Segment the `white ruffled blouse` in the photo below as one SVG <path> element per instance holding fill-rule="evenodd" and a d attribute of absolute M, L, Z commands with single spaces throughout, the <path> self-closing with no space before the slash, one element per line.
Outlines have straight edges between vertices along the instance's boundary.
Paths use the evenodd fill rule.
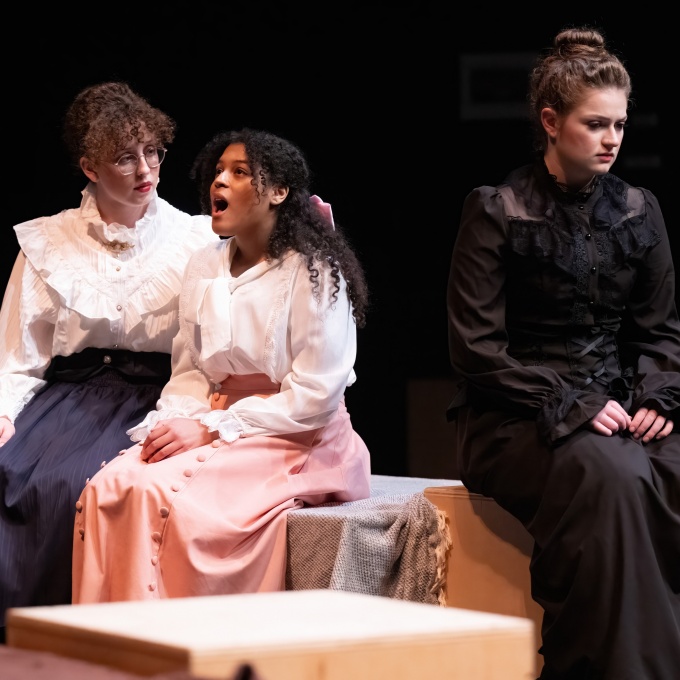
<path fill-rule="evenodd" d="M 318 294 L 314 293 L 304 258 L 293 252 L 279 260 L 260 263 L 234 279 L 229 272 L 234 250 L 233 241 L 227 240 L 211 244 L 194 254 L 187 268 L 180 298 L 180 331 L 173 344 L 173 375 L 163 391 L 156 410 L 149 413 L 142 423 L 128 431 L 134 441 L 142 441 L 159 421 L 178 416 L 198 419 L 227 442 L 246 436 L 283 434 L 311 430 L 327 424 L 337 409 L 347 387 L 356 382 L 354 367 L 357 345 L 356 327 L 343 279 L 336 299 L 330 299 L 334 284 L 327 266 L 318 265 L 320 270 Z M 272 381 L 280 383 L 280 392 L 268 397 L 251 396 L 242 399 L 225 410 L 210 410 L 210 396 L 229 375 L 266 374 Z"/>
<path fill-rule="evenodd" d="M 83 189 L 80 207 L 25 222 L 14 227 L 21 248 L 7 286 L 0 314 L 0 412 L 13 421 L 32 396 L 45 385 L 43 377 L 52 357 L 59 355 L 67 356 L 89 347 L 169 352 L 178 329 L 178 296 L 185 267 L 192 253 L 207 243 L 220 240 L 212 230 L 210 216 L 186 214 L 155 194 L 144 215 L 132 229 L 122 225 L 104 223 L 97 210 L 94 184 Z M 118 242 L 123 248 L 111 249 Z"/>

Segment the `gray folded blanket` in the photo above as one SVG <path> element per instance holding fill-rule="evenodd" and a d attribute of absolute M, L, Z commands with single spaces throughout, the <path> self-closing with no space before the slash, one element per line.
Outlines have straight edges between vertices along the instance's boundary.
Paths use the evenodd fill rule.
<path fill-rule="evenodd" d="M 288 559 L 286 581 L 286 590 L 333 589 L 433 604 L 444 604 L 445 564 L 450 542 L 444 516 L 422 493 L 428 486 L 448 486 L 460 483 L 452 480 L 371 475 L 371 496 L 363 500 L 341 503 L 330 503 L 291 511 L 288 515 Z"/>

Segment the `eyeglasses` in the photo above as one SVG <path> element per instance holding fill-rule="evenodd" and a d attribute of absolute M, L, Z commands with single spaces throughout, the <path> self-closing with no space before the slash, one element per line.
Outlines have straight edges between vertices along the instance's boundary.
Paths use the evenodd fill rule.
<path fill-rule="evenodd" d="M 149 168 L 156 168 L 163 162 L 166 152 L 165 148 L 153 146 L 148 146 L 140 156 L 130 153 L 124 153 L 114 164 L 123 175 L 130 175 L 136 171 L 139 161 L 143 157 L 146 163 Z"/>

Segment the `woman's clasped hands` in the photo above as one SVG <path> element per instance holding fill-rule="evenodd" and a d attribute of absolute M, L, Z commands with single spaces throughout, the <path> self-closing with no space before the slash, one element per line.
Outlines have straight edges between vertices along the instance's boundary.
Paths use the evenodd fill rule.
<path fill-rule="evenodd" d="M 164 459 L 195 448 L 209 444 L 218 437 L 217 433 L 209 432 L 207 427 L 197 420 L 188 418 L 176 417 L 159 422 L 149 434 L 143 443 L 140 455 L 143 461 L 150 463 L 158 462 Z"/>
<path fill-rule="evenodd" d="M 634 439 L 647 443 L 653 439 L 662 439 L 669 435 L 673 428 L 673 421 L 651 408 L 640 408 L 632 418 L 618 402 L 610 400 L 600 412 L 588 422 L 594 432 L 607 436 L 612 436 L 615 432 L 628 431 Z"/>

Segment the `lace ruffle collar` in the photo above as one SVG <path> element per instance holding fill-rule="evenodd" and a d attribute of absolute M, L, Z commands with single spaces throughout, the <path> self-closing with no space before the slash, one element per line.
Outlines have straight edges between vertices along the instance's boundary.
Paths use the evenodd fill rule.
<path fill-rule="evenodd" d="M 86 222 L 88 233 L 110 250 L 121 251 L 131 248 L 138 244 L 140 238 L 140 234 L 149 229 L 154 222 L 158 209 L 156 199 L 151 201 L 143 217 L 138 220 L 133 228 L 117 223 L 107 223 L 101 218 L 96 201 L 96 186 L 91 181 L 81 192 L 83 197 L 81 205 L 82 215 Z"/>
<path fill-rule="evenodd" d="M 556 175 L 549 172 L 544 160 L 542 162 L 546 176 L 551 180 L 555 187 L 565 194 L 571 195 L 572 196 L 585 197 L 592 195 L 600 185 L 602 175 L 594 175 L 587 184 L 578 190 L 574 191 L 566 184 L 558 181 Z"/>

